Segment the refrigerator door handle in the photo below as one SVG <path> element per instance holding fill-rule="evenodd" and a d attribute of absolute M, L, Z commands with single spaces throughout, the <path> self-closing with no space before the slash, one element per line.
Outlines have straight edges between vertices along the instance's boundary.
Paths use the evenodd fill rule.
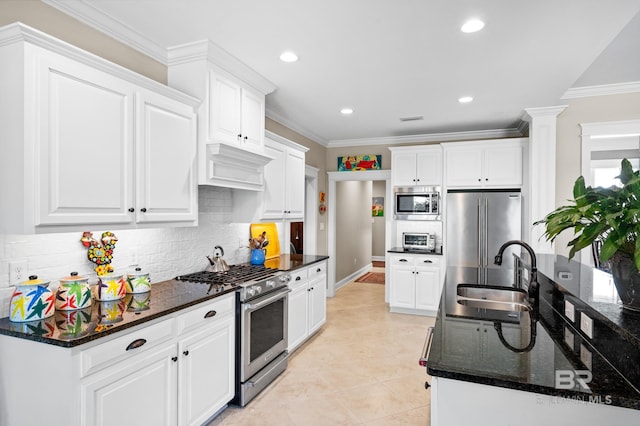
<path fill-rule="evenodd" d="M 483 242 L 482 233 L 482 229 L 481 206 L 481 198 L 479 198 L 477 208 L 477 227 L 478 231 L 477 240 L 477 251 L 478 265 L 481 266 L 483 265 L 482 248 L 482 240 Z"/>

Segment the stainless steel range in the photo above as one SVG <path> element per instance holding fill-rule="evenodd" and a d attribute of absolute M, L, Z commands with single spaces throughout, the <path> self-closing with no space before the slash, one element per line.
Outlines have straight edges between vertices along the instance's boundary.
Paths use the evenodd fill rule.
<path fill-rule="evenodd" d="M 211 272 L 205 271 L 176 277 L 177 280 L 196 282 L 212 286 L 213 290 L 231 285 L 237 288 L 236 323 L 236 392 L 233 404 L 244 406 L 281 373 L 286 369 L 288 355 L 287 351 L 288 339 L 287 333 L 288 321 L 288 295 L 290 291 L 287 285 L 291 278 L 290 274 L 275 269 L 243 264 L 244 265 L 231 265 L 228 272 Z"/>

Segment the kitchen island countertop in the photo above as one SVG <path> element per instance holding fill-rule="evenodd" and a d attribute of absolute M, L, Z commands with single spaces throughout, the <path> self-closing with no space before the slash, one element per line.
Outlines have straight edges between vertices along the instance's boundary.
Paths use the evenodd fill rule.
<path fill-rule="evenodd" d="M 235 288 L 225 286 L 223 290 L 212 288 L 208 285 L 173 279 L 152 284 L 150 292 L 136 295 L 129 295 L 125 298 L 115 302 L 99 302 L 94 300 L 91 306 L 82 310 L 72 311 L 57 311 L 54 316 L 38 321 L 19 323 L 9 321 L 8 317 L 0 318 L 0 334 L 65 347 L 75 347 L 134 327 L 235 291 Z M 326 260 L 329 256 L 293 255 L 285 254 L 265 262 L 265 266 L 286 271 L 290 271 Z M 105 321 L 105 311 L 109 311 L 110 321 Z"/>
<path fill-rule="evenodd" d="M 541 255 L 538 259 L 542 267 L 539 275 L 540 295 L 536 312 L 532 316 L 527 311 L 515 313 L 497 312 L 461 305 L 457 300 L 457 287 L 459 283 L 474 284 L 485 282 L 502 286 L 513 286 L 519 275 L 505 266 L 501 268 L 448 267 L 427 361 L 427 372 L 433 376 L 534 393 L 567 400 L 594 401 L 604 404 L 640 410 L 640 372 L 636 330 L 640 322 L 639 317 L 623 312 L 615 298 L 607 302 L 601 298 L 585 297 L 585 286 L 574 282 L 570 288 L 588 301 L 581 305 L 579 298 L 551 278 L 558 276 L 557 272 L 580 267 L 559 256 Z M 567 390 L 556 385 L 557 371 L 590 371 L 592 378 L 586 388 L 579 386 Z M 580 328 L 580 318 L 587 311 L 594 324 L 593 338 L 589 338 Z M 576 308 L 574 321 L 569 320 L 564 313 L 565 300 L 571 300 Z M 608 305 L 604 315 L 587 308 Z M 587 286 L 592 286 L 589 276 L 583 269 Z M 617 317 L 622 317 L 624 321 L 612 322 Z M 579 278 L 574 270 L 572 277 Z M 598 293 L 589 288 L 592 295 Z M 607 314 L 613 311 L 616 315 Z"/>

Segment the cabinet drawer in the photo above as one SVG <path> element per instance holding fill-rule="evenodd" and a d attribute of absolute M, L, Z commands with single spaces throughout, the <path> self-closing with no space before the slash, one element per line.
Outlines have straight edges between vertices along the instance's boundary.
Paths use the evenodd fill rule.
<path fill-rule="evenodd" d="M 218 298 L 213 301 L 207 302 L 197 306 L 195 309 L 181 315 L 177 318 L 178 324 L 177 329 L 179 334 L 186 332 L 209 323 L 214 320 L 234 313 L 235 301 L 235 293 L 231 293 L 229 294 Z"/>
<path fill-rule="evenodd" d="M 159 343 L 166 341 L 173 338 L 174 330 L 174 319 L 168 319 L 156 324 L 145 327 L 81 352 L 81 378 L 112 365 L 124 361 L 153 347 Z"/>
<path fill-rule="evenodd" d="M 288 285 L 292 290 L 297 288 L 300 286 L 305 285 L 308 281 L 308 275 L 310 269 L 306 268 L 295 270 L 291 272 L 291 280 Z"/>
<path fill-rule="evenodd" d="M 441 258 L 433 256 L 421 256 L 415 258 L 415 265 L 418 266 L 439 266 L 441 262 Z"/>
<path fill-rule="evenodd" d="M 326 268 L 327 264 L 326 262 L 322 262 L 313 265 L 309 267 L 309 279 L 313 279 L 318 276 L 325 274 L 326 274 Z"/>
<path fill-rule="evenodd" d="M 414 266 L 415 264 L 415 256 L 409 255 L 404 255 L 400 256 L 390 256 L 390 262 L 391 266 Z"/>

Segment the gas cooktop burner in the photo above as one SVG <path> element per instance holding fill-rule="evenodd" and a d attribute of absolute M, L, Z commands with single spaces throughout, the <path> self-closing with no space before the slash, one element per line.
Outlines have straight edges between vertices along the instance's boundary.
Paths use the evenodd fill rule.
<path fill-rule="evenodd" d="M 217 272 L 203 271 L 184 275 L 176 277 L 176 280 L 194 282 L 207 284 L 226 285 L 234 285 L 238 286 L 244 284 L 259 280 L 264 280 L 279 273 L 277 269 L 254 265 L 231 265 L 229 271 L 223 272 Z"/>

